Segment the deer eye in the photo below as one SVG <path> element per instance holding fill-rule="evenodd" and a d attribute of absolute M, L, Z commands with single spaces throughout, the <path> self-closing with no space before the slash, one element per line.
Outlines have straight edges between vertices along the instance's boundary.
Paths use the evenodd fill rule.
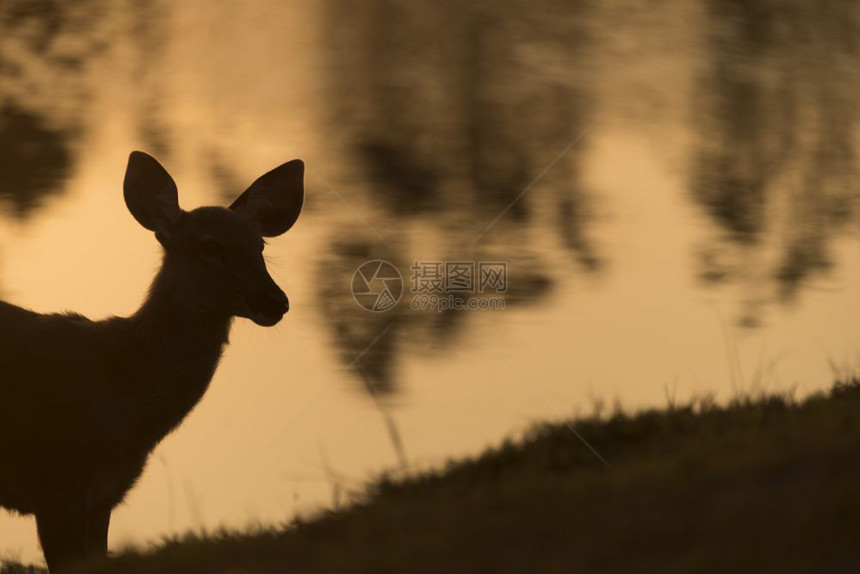
<path fill-rule="evenodd" d="M 224 261 L 224 249 L 222 245 L 213 239 L 204 239 L 200 245 L 200 252 L 203 258 L 213 261 L 222 262 Z"/>

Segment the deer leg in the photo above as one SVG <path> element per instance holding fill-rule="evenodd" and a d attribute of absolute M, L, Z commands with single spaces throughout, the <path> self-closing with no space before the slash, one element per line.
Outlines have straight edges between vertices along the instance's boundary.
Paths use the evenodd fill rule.
<path fill-rule="evenodd" d="M 87 544 L 86 553 L 88 558 L 99 558 L 107 556 L 109 523 L 110 523 L 111 511 L 110 506 L 103 508 L 90 508 L 87 518 Z"/>
<path fill-rule="evenodd" d="M 77 561 L 86 557 L 87 551 L 87 525 L 85 504 L 82 500 L 80 504 L 65 505 L 61 508 L 54 508 L 37 512 L 36 519 L 39 538 L 49 570 L 53 574 L 62 573 L 64 568 Z"/>

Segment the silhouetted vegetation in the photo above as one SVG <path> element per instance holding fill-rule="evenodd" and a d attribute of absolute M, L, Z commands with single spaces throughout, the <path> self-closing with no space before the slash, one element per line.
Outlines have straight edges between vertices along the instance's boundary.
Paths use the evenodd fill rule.
<path fill-rule="evenodd" d="M 581 179 L 582 163 L 589 146 L 585 141 L 572 145 L 597 115 L 582 74 L 580 56 L 587 39 L 581 10 L 548 2 L 542 3 L 543 17 L 526 17 L 515 3 L 492 5 L 375 0 L 361 7 L 339 0 L 329 0 L 326 13 L 332 29 L 340 30 L 325 43 L 333 123 L 351 161 L 350 175 L 334 186 L 347 196 L 354 180 L 361 182 L 361 195 L 371 201 L 371 231 L 363 225 L 333 228 L 326 252 L 318 264 L 319 306 L 333 333 L 332 339 L 344 364 L 351 364 L 359 352 L 366 349 L 359 366 L 364 387 L 374 399 L 394 397 L 403 388 L 396 369 L 407 350 L 426 355 L 454 347 L 472 318 L 467 312 L 410 309 L 410 267 L 415 260 L 427 260 L 428 247 L 443 261 L 506 261 L 510 270 L 507 293 L 499 294 L 506 308 L 547 301 L 559 272 L 551 266 L 537 230 L 547 226 L 581 272 L 593 273 L 604 263 L 591 233 L 594 214 L 591 192 Z M 369 314 L 356 306 L 349 289 L 349 279 L 362 262 L 381 258 L 396 265 L 403 275 L 405 290 L 399 307 L 381 315 Z M 535 202 L 552 205 L 551 213 L 536 214 Z M 480 297 L 481 293 L 454 293 L 461 300 Z M 393 330 L 368 348 L 388 324 Z M 542 175 L 534 193 L 522 194 Z"/>
<path fill-rule="evenodd" d="M 47 571 L 43 568 L 31 565 L 26 565 L 14 560 L 7 561 L 3 561 L 0 565 L 0 574 L 45 574 Z"/>
<path fill-rule="evenodd" d="M 23 219 L 30 215 L 36 208 L 40 207 L 45 197 L 61 190 L 71 168 L 71 154 L 67 145 L 68 133 L 47 125 L 44 118 L 8 103 L 0 108 L 0 154 L 3 158 L 3 168 L 0 172 L 0 198 L 12 206 L 10 210 L 15 217 Z"/>
<path fill-rule="evenodd" d="M 77 160 L 75 148 L 85 128 L 82 124 L 83 108 L 93 94 L 87 78 L 88 66 L 107 49 L 110 32 L 104 24 L 103 11 L 108 3 L 102 0 L 88 0 L 72 3 L 53 0 L 8 0 L 0 11 L 0 34 L 3 44 L 0 54 L 0 179 L 0 208 L 25 221 L 41 207 L 49 197 L 64 192 Z"/>
<path fill-rule="evenodd" d="M 597 415 L 571 423 L 611 464 L 608 469 L 562 424 L 542 424 L 517 441 L 510 441 L 474 459 L 450 464 L 448 468 L 403 480 L 383 477 L 345 510 L 296 521 L 282 528 L 198 535 L 165 541 L 149 553 L 128 552 L 81 570 L 81 574 L 155 572 L 399 572 L 482 571 L 505 572 L 600 572 L 851 571 L 860 566 L 855 537 L 860 505 L 855 489 L 860 477 L 860 382 L 854 379 L 800 401 L 787 394 L 738 397 L 723 407 L 707 397 L 629 416 L 619 409 L 606 419 Z"/>
<path fill-rule="evenodd" d="M 589 39 L 583 15 L 587 8 L 541 1 L 537 16 L 524 12 L 516 2 L 487 5 L 420 1 L 411 3 L 377 0 L 361 7 L 339 0 L 330 0 L 327 11 L 331 28 L 343 31 L 327 41 L 333 120 L 339 132 L 346 132 L 347 150 L 356 156 L 361 177 L 371 184 L 366 191 L 388 215 L 401 220 L 430 219 L 452 236 L 451 250 L 467 251 L 478 233 L 504 209 L 509 211 L 486 242 L 526 244 L 530 256 L 540 257 L 534 241 L 524 241 L 529 224 L 535 224 L 534 197 L 519 196 L 560 153 L 559 164 L 541 181 L 542 196 L 557 209 L 558 218 L 547 225 L 557 226 L 562 242 L 587 270 L 599 265 L 599 257 L 588 232 L 592 217 L 587 186 L 580 180 L 580 164 L 589 145 L 584 142 L 566 149 L 597 116 L 581 57 Z"/>
<path fill-rule="evenodd" d="M 839 234 L 850 232 L 858 209 L 855 130 L 859 119 L 854 104 L 858 95 L 854 71 L 858 47 L 855 31 L 860 20 L 860 9 L 853 3 L 795 0 L 785 3 L 716 0 L 704 3 L 713 25 L 704 30 L 707 49 L 703 68 L 698 75 L 691 126 L 697 140 L 692 161 L 690 192 L 718 226 L 721 235 L 700 251 L 701 277 L 710 283 L 739 282 L 749 290 L 775 287 L 772 298 L 793 299 L 805 282 L 830 272 L 834 265 L 832 244 Z M 759 309 L 748 308 L 742 323 L 752 326 L 759 322 Z"/>

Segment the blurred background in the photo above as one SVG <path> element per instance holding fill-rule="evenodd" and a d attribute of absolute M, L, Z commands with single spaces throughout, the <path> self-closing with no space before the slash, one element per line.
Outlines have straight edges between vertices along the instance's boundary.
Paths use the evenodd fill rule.
<path fill-rule="evenodd" d="M 830 386 L 835 375 L 860 365 L 860 243 L 858 239 L 857 126 L 859 5 L 838 1 L 715 0 L 652 2 L 381 0 L 173 2 L 4 0 L 0 22 L 0 298 L 40 311 L 75 310 L 94 318 L 134 312 L 160 262 L 159 244 L 126 212 L 120 188 L 129 151 L 140 148 L 158 157 L 178 183 L 182 207 L 228 203 L 263 172 L 298 156 L 308 164 L 306 210 L 295 228 L 267 248 L 270 269 L 291 299 L 291 311 L 279 326 L 267 330 L 237 319 L 229 348 L 209 392 L 184 425 L 155 451 L 142 481 L 113 516 L 111 548 L 154 541 L 174 532 L 276 523 L 347 502 L 347 492 L 382 472 L 411 472 L 475 453 L 554 415 L 588 414 L 617 402 L 630 410 L 711 393 L 720 401 L 741 393 L 794 389 L 800 395 Z M 506 261 L 509 268 L 504 310 L 439 311 L 410 309 L 409 268 L 413 261 Z M 389 261 L 403 272 L 408 288 L 396 309 L 367 313 L 349 292 L 356 267 L 373 258 Z M 39 561 L 34 521 L 0 512 L 0 555 Z"/>

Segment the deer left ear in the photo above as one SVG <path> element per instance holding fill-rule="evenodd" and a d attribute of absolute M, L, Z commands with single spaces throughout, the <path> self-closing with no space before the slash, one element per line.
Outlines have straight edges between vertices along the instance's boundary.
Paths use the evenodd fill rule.
<path fill-rule="evenodd" d="M 124 181 L 124 199 L 129 210 L 137 221 L 144 227 L 163 237 L 169 236 L 182 214 L 178 203 L 176 183 L 155 158 L 141 151 L 135 151 L 130 154 Z"/>
<path fill-rule="evenodd" d="M 282 234 L 292 227 L 300 215 L 304 199 L 303 185 L 304 163 L 300 160 L 293 160 L 270 171 L 260 177 L 230 205 L 231 209 L 254 222 L 259 228 L 262 236 L 273 237 Z"/>

